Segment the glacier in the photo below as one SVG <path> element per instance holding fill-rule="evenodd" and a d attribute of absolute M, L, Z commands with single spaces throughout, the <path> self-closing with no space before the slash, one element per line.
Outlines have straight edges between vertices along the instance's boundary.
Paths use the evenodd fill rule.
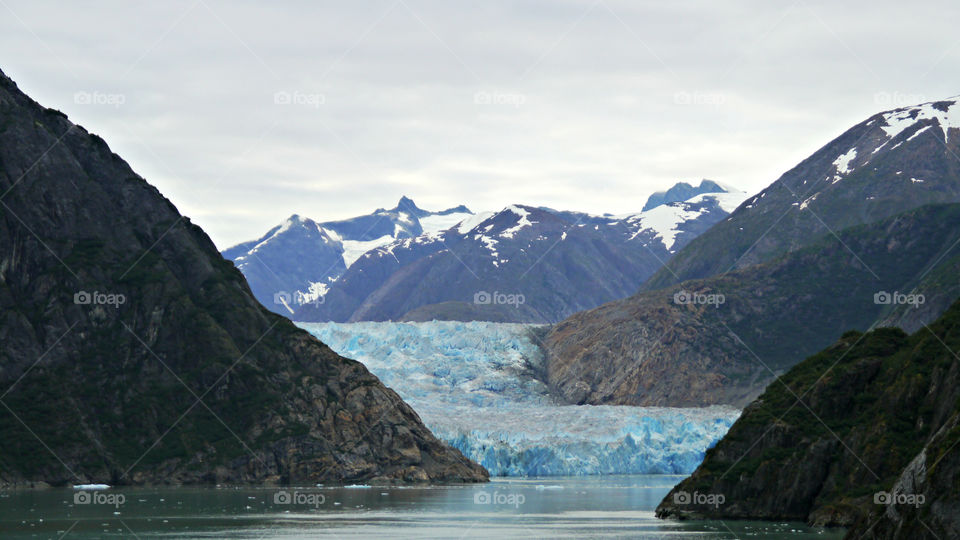
<path fill-rule="evenodd" d="M 373 322 L 347 323 L 297 323 L 341 355 L 360 361 L 415 409 L 430 430 L 470 458 L 486 467 L 493 476 L 572 476 L 606 474 L 689 474 L 699 465 L 706 451 L 726 433 L 741 411 L 731 407 L 683 408 L 573 405 L 554 404 L 545 385 L 533 376 L 542 366 L 542 353 L 537 344 L 537 326 L 510 323 L 435 321 L 422 323 Z"/>

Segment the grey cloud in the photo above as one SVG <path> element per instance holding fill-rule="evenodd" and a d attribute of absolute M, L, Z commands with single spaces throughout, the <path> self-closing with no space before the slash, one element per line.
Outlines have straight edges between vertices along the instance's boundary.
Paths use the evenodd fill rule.
<path fill-rule="evenodd" d="M 31 95 L 102 136 L 222 246 L 255 237 L 292 212 L 329 220 L 392 205 L 403 193 L 434 209 L 464 203 L 476 209 L 494 209 L 517 201 L 600 213 L 638 211 L 648 193 L 677 181 L 709 176 L 755 192 L 852 124 L 873 113 L 913 98 L 934 99 L 960 93 L 953 78 L 960 51 L 952 26 L 960 8 L 951 2 L 914 2 L 907 13 L 900 2 L 670 2 L 592 1 L 463 3 L 436 1 L 237 3 L 208 0 L 136 5 L 128 2 L 62 3 L 6 0 L 0 12 L 1 67 Z M 75 104 L 76 91 L 122 94 L 126 100 L 120 107 Z M 301 96 L 300 103 L 275 104 L 278 90 Z"/>

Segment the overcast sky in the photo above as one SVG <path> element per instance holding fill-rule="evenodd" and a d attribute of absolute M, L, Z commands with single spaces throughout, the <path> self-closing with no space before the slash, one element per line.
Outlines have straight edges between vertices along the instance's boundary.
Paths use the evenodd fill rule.
<path fill-rule="evenodd" d="M 716 179 L 754 193 L 852 125 L 881 110 L 960 94 L 958 2 L 836 2 L 763 0 L 754 2 L 520 1 L 433 1 L 411 0 L 258 3 L 199 0 L 152 2 L 61 2 L 0 0 L 0 67 L 29 95 L 97 134 L 209 234 L 221 249 L 259 235 L 294 212 L 324 221 L 393 206 L 404 193 L 429 210 L 464 204 L 477 211 L 518 203 L 602 213 L 638 212 L 649 193 L 682 180 Z"/>

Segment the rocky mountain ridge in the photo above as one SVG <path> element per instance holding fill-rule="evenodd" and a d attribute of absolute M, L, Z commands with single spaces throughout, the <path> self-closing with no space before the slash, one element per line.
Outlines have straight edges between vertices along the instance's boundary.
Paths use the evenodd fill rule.
<path fill-rule="evenodd" d="M 305 305 L 294 314 L 295 320 L 350 322 L 359 321 L 452 319 L 542 323 L 555 322 L 570 314 L 631 293 L 675 251 L 728 214 L 746 196 L 742 192 L 704 193 L 682 202 L 667 203 L 642 213 L 619 216 L 600 216 L 519 205 L 510 206 L 499 212 L 478 214 L 446 230 L 396 241 L 365 253 L 341 278 L 331 284 L 322 301 Z"/>

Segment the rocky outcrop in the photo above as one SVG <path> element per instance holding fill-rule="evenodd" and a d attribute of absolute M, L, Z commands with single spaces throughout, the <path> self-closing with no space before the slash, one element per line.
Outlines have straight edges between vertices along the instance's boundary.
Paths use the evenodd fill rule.
<path fill-rule="evenodd" d="M 39 106 L 0 73 L 0 391 L 0 483 L 11 485 L 45 484 L 292 483 L 486 481 L 487 472 L 432 436 L 412 409 L 357 362 L 341 357 L 287 320 L 266 310 L 256 301 L 239 271 L 221 257 L 207 235 L 109 149 L 102 139 L 69 122 L 62 113 Z"/>
<path fill-rule="evenodd" d="M 960 454 L 956 447 L 960 437 L 960 416 L 955 415 L 944 424 L 904 470 L 891 489 L 888 496 L 891 501 L 904 501 L 904 504 L 887 504 L 878 506 L 851 527 L 846 537 L 853 539 L 882 540 L 929 538 L 942 539 L 960 537 L 960 495 L 957 488 L 960 483 Z"/>
<path fill-rule="evenodd" d="M 960 301 L 939 320 L 909 336 L 898 329 L 884 328 L 865 334 L 849 331 L 838 343 L 791 368 L 750 405 L 692 475 L 674 488 L 657 508 L 657 517 L 786 520 L 802 520 L 818 525 L 851 527 L 848 538 L 955 538 L 960 536 L 960 482 L 960 455 L 956 447 L 960 437 L 960 360 L 953 351 L 960 350 Z"/>

